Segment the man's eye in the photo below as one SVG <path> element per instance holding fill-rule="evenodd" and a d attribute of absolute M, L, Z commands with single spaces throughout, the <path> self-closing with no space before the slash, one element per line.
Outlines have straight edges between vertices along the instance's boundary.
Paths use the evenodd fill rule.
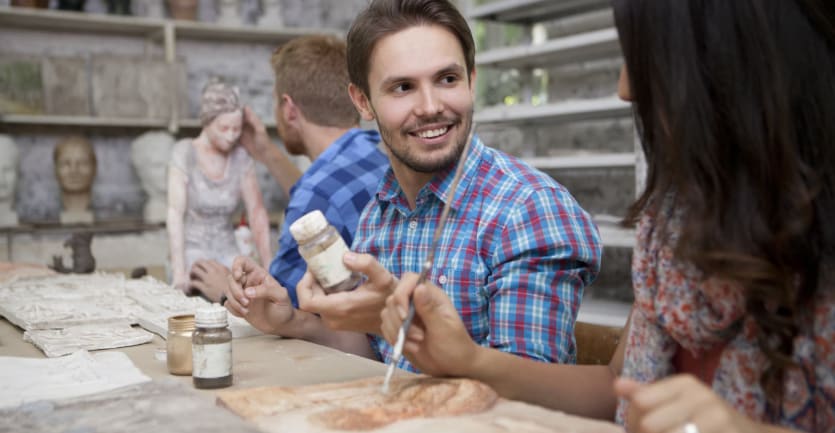
<path fill-rule="evenodd" d="M 407 83 L 402 83 L 393 87 L 392 90 L 395 93 L 403 93 L 408 91 L 412 89 L 412 86 Z"/>
<path fill-rule="evenodd" d="M 457 80 L 457 76 L 453 75 L 447 75 L 442 78 L 441 81 L 446 84 L 451 84 L 456 82 Z"/>

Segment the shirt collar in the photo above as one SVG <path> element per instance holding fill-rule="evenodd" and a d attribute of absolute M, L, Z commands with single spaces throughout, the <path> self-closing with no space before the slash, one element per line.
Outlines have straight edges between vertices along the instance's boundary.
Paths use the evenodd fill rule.
<path fill-rule="evenodd" d="M 342 135 L 336 140 L 323 152 L 315 159 L 311 165 L 311 168 L 321 165 L 329 164 L 333 159 L 345 149 L 348 144 L 353 142 L 356 135 L 366 132 L 375 132 L 373 131 L 365 131 L 359 128 L 352 128 Z"/>

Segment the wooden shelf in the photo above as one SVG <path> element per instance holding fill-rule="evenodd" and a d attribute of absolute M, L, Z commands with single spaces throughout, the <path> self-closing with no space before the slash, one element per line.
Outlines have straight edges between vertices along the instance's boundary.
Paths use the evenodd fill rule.
<path fill-rule="evenodd" d="M 610 6 L 610 0 L 498 0 L 472 8 L 469 12 L 469 18 L 474 19 L 489 20 L 509 23 L 528 24 L 555 19 L 598 9 L 602 9 Z"/>
<path fill-rule="evenodd" d="M 14 125 L 23 126 L 27 125 L 44 126 L 72 126 L 95 127 L 130 128 L 167 128 L 169 121 L 162 119 L 118 118 L 83 116 L 34 115 L 0 115 L 0 125 Z"/>
<path fill-rule="evenodd" d="M 524 161 L 536 168 L 541 170 L 558 169 L 595 168 L 626 167 L 635 167 L 636 158 L 634 153 L 586 153 L 568 154 L 561 156 L 540 157 L 530 158 L 524 158 Z"/>
<path fill-rule="evenodd" d="M 571 122 L 627 116 L 631 114 L 631 104 L 624 102 L 616 97 L 568 101 L 537 106 L 527 105 L 496 106 L 482 109 L 475 114 L 475 122 L 496 124 L 505 123 L 526 124 Z"/>
<path fill-rule="evenodd" d="M 163 41 L 164 28 L 168 25 L 172 27 L 177 38 L 239 42 L 264 43 L 279 45 L 299 36 L 323 32 L 338 33 L 331 30 L 300 28 L 264 28 L 253 26 L 226 26 L 212 23 L 178 20 L 155 19 L 146 17 L 93 14 L 79 12 L 9 7 L 0 7 L 0 26 L 42 30 L 58 30 L 82 33 L 97 32 L 156 37 Z"/>
<path fill-rule="evenodd" d="M 113 15 L 95 14 L 67 11 L 10 7 L 2 6 L 0 10 L 0 26 L 42 30 L 59 30 L 83 33 L 98 32 L 133 35 L 153 35 L 163 30 L 165 21 L 161 20 L 133 16 L 129 17 Z"/>
<path fill-rule="evenodd" d="M 620 51 L 617 32 L 614 28 L 609 28 L 551 40 L 538 45 L 518 46 L 496 49 L 484 52 L 476 56 L 476 64 L 481 67 L 512 68 L 529 68 L 558 65 L 579 62 L 610 56 L 617 56 Z"/>
<path fill-rule="evenodd" d="M 175 33 L 177 38 L 239 42 L 266 43 L 280 45 L 296 37 L 313 34 L 320 34 L 324 32 L 337 33 L 330 30 L 303 28 L 264 28 L 252 26 L 229 26 L 202 22 L 175 20 L 174 25 Z"/>
<path fill-rule="evenodd" d="M 180 119 L 178 126 L 182 129 L 197 129 L 202 127 L 201 123 L 199 119 Z M 268 129 L 277 127 L 274 119 L 268 119 L 262 118 L 262 122 Z"/>

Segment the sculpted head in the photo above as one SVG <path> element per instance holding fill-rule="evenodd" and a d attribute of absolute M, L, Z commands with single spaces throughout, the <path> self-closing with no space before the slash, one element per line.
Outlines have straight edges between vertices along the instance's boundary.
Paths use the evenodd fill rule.
<path fill-rule="evenodd" d="M 0 202 L 13 202 L 15 193 L 17 180 L 17 174 L 18 152 L 16 144 L 9 135 L 0 135 Z"/>
<path fill-rule="evenodd" d="M 212 145 L 218 150 L 229 153 L 237 143 L 241 133 L 243 117 L 242 107 L 240 103 L 239 92 L 237 88 L 216 80 L 212 80 L 204 87 L 201 98 L 200 118 L 203 129 Z"/>
<path fill-rule="evenodd" d="M 70 136 L 59 142 L 54 149 L 53 158 L 56 176 L 63 194 L 70 194 L 89 193 L 97 172 L 97 159 L 92 145 L 86 138 L 79 136 Z"/>
<path fill-rule="evenodd" d="M 175 139 L 169 134 L 162 131 L 151 131 L 138 136 L 131 144 L 131 156 L 134 167 L 142 185 L 143 190 L 151 197 L 156 196 L 164 196 L 167 190 L 167 168 Z"/>

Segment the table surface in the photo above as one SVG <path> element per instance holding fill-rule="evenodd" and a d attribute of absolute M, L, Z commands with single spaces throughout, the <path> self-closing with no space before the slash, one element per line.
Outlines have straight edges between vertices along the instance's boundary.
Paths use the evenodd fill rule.
<path fill-rule="evenodd" d="M 233 339 L 233 386 L 225 389 L 238 389 L 262 386 L 295 386 L 347 381 L 376 376 L 384 376 L 386 368 L 385 364 L 301 340 L 279 338 L 272 335 Z M 155 355 L 157 351 L 165 349 L 165 340 L 155 334 L 150 343 L 135 346 L 108 350 L 124 352 L 144 374 L 153 379 L 172 378 L 190 386 L 193 379 L 189 376 L 175 376 L 168 373 L 165 359 L 159 361 Z M 45 358 L 44 354 L 38 348 L 22 339 L 23 330 L 0 318 L 0 356 L 11 356 L 37 358 Z M 204 393 L 214 393 L 214 390 L 198 390 Z"/>

